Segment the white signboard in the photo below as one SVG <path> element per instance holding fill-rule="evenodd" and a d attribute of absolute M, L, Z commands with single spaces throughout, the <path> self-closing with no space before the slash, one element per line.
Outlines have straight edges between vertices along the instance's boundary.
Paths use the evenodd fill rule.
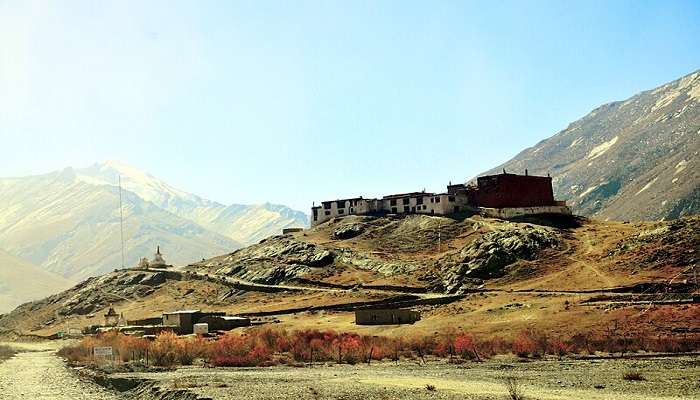
<path fill-rule="evenodd" d="M 97 356 L 102 356 L 111 357 L 113 353 L 112 352 L 112 347 L 94 347 L 94 355 Z"/>

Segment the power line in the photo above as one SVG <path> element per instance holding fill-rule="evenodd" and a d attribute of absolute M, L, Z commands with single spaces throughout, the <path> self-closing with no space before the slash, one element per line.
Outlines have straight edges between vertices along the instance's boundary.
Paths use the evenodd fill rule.
<path fill-rule="evenodd" d="M 121 248 L 121 252 L 122 268 L 126 267 L 125 266 L 124 243 L 123 219 L 123 205 L 122 200 L 121 179 L 121 175 L 118 175 L 119 191 L 119 196 L 120 218 L 120 226 Z"/>

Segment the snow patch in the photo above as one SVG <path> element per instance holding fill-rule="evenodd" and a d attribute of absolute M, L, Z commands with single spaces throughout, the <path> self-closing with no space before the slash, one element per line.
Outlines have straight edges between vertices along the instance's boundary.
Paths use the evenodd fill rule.
<path fill-rule="evenodd" d="M 615 136 L 614 138 L 595 147 L 591 150 L 587 158 L 592 160 L 602 155 L 610 149 L 617 141 L 619 137 Z"/>
<path fill-rule="evenodd" d="M 676 183 L 679 179 L 680 178 L 674 178 L 672 181 L 672 183 Z"/>
<path fill-rule="evenodd" d="M 638 195 L 643 192 L 650 188 L 655 182 L 658 178 L 659 177 L 656 177 L 645 185 L 645 186 L 636 193 L 635 196 Z"/>

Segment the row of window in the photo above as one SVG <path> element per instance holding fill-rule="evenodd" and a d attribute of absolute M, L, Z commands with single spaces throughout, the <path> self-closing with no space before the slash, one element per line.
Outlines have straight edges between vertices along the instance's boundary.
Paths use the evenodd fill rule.
<path fill-rule="evenodd" d="M 341 201 L 336 201 L 336 208 L 341 209 L 346 207 L 348 201 L 345 200 Z M 326 210 L 331 210 L 333 202 L 328 202 L 323 202 L 323 208 Z M 416 197 L 416 204 L 421 206 L 424 202 L 424 197 Z M 436 197 L 431 197 L 430 200 L 431 203 L 440 203 L 440 196 Z M 394 198 L 395 199 L 390 199 L 390 206 L 397 206 L 399 200 Z M 401 199 L 404 206 L 410 204 L 410 197 Z M 358 205 L 358 200 L 349 200 L 350 207 L 354 207 Z M 449 196 L 448 199 L 449 202 L 455 202 L 455 196 Z M 339 209 L 339 213 L 343 213 L 340 211 Z"/>

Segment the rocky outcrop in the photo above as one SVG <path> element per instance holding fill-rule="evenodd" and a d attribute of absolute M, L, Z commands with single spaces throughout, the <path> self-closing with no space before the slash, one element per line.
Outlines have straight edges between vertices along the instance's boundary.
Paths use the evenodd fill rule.
<path fill-rule="evenodd" d="M 459 290 L 466 279 L 487 279 L 499 277 L 506 274 L 506 267 L 521 259 L 530 260 L 536 258 L 542 249 L 556 247 L 560 241 L 557 231 L 549 228 L 526 225 L 512 229 L 499 230 L 485 234 L 463 248 L 459 254 L 461 262 L 448 274 L 445 285 L 448 292 L 455 292 Z"/>
<path fill-rule="evenodd" d="M 200 263 L 194 264 L 195 267 L 204 267 L 214 270 L 216 274 L 231 276 L 257 283 L 276 284 L 296 278 L 304 275 L 314 268 L 323 268 L 332 264 L 336 256 L 334 252 L 314 244 L 299 241 L 289 236 L 274 236 L 257 244 L 237 251 L 228 255 L 216 258 Z"/>
<path fill-rule="evenodd" d="M 356 223 L 354 224 L 342 225 L 335 229 L 332 234 L 332 238 L 338 240 L 343 240 L 352 238 L 357 236 L 361 234 L 364 230 L 364 225 Z"/>

